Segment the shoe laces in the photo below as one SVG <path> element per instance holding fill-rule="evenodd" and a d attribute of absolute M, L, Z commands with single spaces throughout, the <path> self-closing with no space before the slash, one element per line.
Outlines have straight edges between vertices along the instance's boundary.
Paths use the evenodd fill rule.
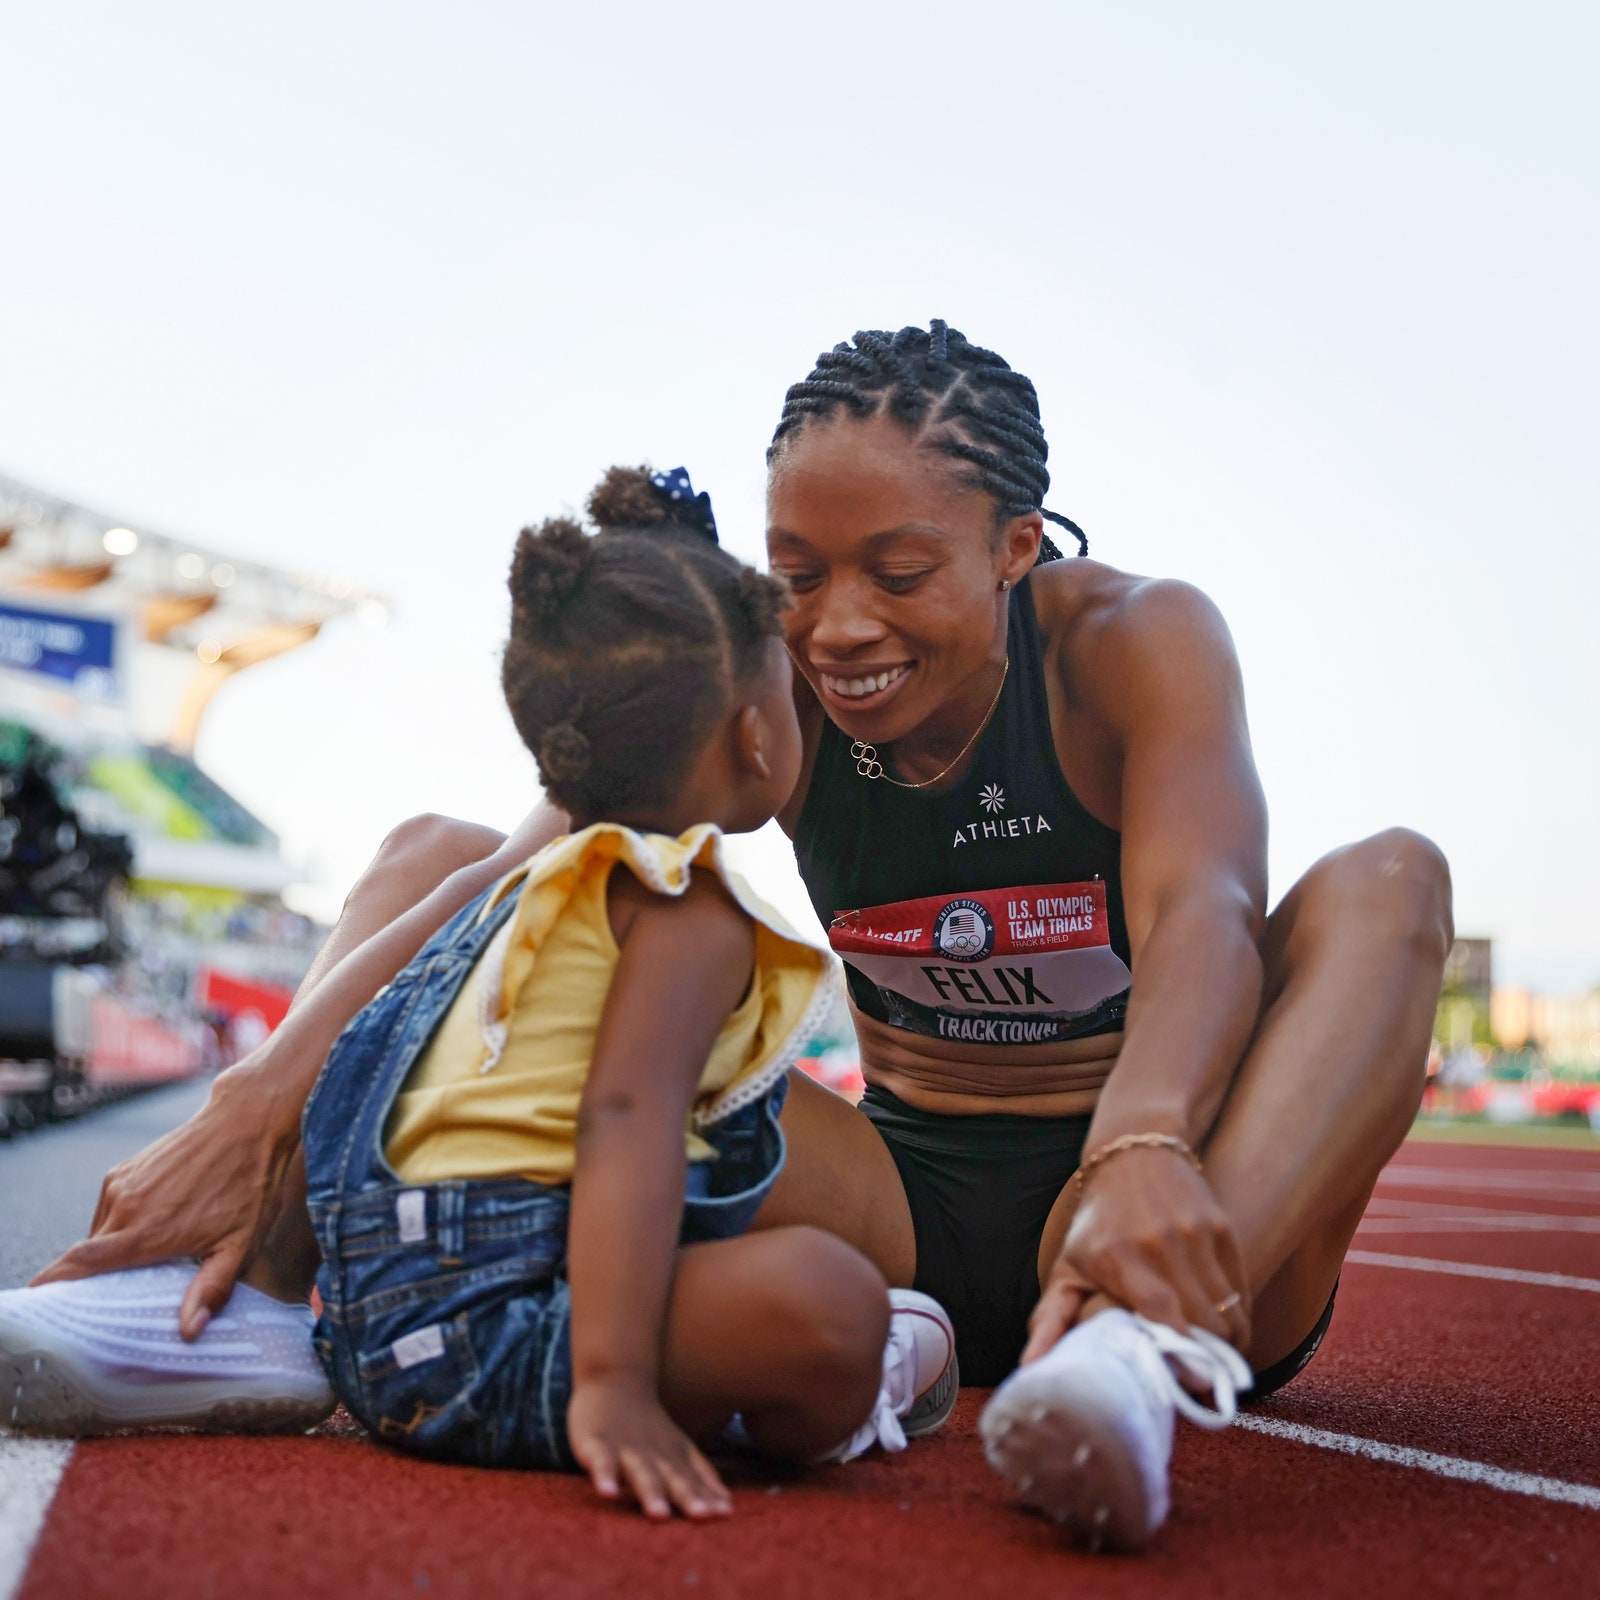
<path fill-rule="evenodd" d="M 1134 1313 L 1125 1326 L 1128 1337 L 1118 1339 L 1116 1343 L 1152 1385 L 1167 1396 L 1180 1413 L 1195 1424 L 1212 1432 L 1227 1427 L 1237 1415 L 1237 1395 L 1253 1386 L 1254 1374 L 1246 1361 L 1229 1343 L 1203 1329 L 1192 1326 L 1186 1335 L 1166 1325 Z M 1213 1406 L 1204 1406 L 1179 1379 L 1174 1362 L 1196 1383 L 1212 1392 Z"/>
<path fill-rule="evenodd" d="M 907 1439 L 900 1419 L 916 1398 L 914 1391 L 917 1363 L 915 1336 L 906 1319 L 896 1316 L 891 1318 L 890 1330 L 884 1349 L 882 1379 L 871 1413 L 845 1443 L 821 1459 L 842 1462 L 851 1461 L 876 1445 L 890 1453 L 905 1450 Z"/>

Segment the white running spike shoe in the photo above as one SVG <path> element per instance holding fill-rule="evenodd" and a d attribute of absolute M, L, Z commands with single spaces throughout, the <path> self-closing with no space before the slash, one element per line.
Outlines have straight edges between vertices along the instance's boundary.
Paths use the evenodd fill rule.
<path fill-rule="evenodd" d="M 242 1284 L 194 1343 L 181 1340 L 178 1310 L 197 1269 L 193 1263 L 173 1263 L 0 1293 L 0 1429 L 79 1437 L 145 1425 L 178 1425 L 222 1431 L 305 1431 L 329 1415 L 337 1403 L 310 1342 L 314 1316 L 309 1306 L 286 1305 Z"/>
<path fill-rule="evenodd" d="M 889 1453 L 905 1449 L 908 1439 L 936 1431 L 946 1421 L 954 1407 L 960 1384 L 953 1326 L 943 1308 L 931 1297 L 911 1289 L 889 1289 L 891 1309 L 890 1328 L 883 1355 L 883 1381 L 871 1415 L 846 1442 L 820 1459 L 824 1462 L 848 1462 L 877 1444 Z"/>
<path fill-rule="evenodd" d="M 1120 1308 L 1108 1310 L 1071 1329 L 1045 1356 L 1013 1373 L 994 1393 L 979 1422 L 988 1462 L 1014 1485 L 1023 1499 L 1090 1542 L 1128 1551 L 1140 1549 L 1167 1517 L 1168 1473 L 1176 1412 L 1207 1429 L 1221 1429 L 1235 1418 L 1237 1393 L 1250 1387 L 1254 1376 L 1242 1356 L 1222 1339 L 1195 1327 L 1186 1335 Z M 1215 1409 L 1202 1406 L 1179 1378 L 1212 1392 Z"/>

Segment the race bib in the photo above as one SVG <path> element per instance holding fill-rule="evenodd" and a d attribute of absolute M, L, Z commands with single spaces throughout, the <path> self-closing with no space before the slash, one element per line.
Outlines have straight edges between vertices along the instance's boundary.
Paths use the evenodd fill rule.
<path fill-rule="evenodd" d="M 832 949 L 876 989 L 889 1024 L 934 1037 L 990 1044 L 1037 1043 L 1077 1037 L 1119 1025 L 1132 973 L 1111 946 L 1105 883 L 1099 879 L 1088 883 L 1029 886 L 918 899 L 836 914 L 828 933 Z"/>

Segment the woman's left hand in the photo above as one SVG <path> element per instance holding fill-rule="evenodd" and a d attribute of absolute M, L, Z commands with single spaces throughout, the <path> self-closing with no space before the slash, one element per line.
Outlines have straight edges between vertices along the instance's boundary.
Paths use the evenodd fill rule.
<path fill-rule="evenodd" d="M 1060 1255 L 1030 1321 L 1030 1336 L 1022 1356 L 1024 1364 L 1045 1353 L 1073 1324 L 1096 1291 L 1129 1309 L 1186 1333 L 1191 1326 L 1205 1328 L 1244 1350 L 1250 1337 L 1250 1291 L 1234 1231 L 1202 1175 L 1173 1151 L 1157 1148 L 1122 1151 L 1094 1171 L 1069 1228 Z"/>

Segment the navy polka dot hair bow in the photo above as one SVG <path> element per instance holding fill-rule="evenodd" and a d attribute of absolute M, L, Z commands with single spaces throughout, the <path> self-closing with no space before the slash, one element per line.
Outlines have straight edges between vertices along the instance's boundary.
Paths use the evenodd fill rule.
<path fill-rule="evenodd" d="M 652 474 L 651 482 L 659 494 L 689 511 L 700 531 L 715 545 L 719 542 L 709 494 L 705 492 L 695 494 L 687 469 L 681 466 L 668 472 L 659 472 Z"/>

